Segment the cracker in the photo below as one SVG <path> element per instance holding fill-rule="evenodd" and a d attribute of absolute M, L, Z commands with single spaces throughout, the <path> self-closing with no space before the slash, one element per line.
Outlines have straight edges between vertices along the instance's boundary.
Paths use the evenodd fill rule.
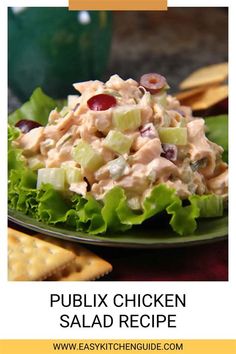
<path fill-rule="evenodd" d="M 194 72 L 183 81 L 180 84 L 180 88 L 184 90 L 185 89 L 189 89 L 201 86 L 214 84 L 221 83 L 227 78 L 228 74 L 228 63 L 219 63 L 221 64 L 212 65 L 199 69 Z"/>
<path fill-rule="evenodd" d="M 74 253 L 55 245 L 44 241 L 37 238 L 9 228 L 8 229 L 8 279 L 15 281 L 24 281 L 43 280 L 58 270 L 62 269 L 75 259 Z"/>
<path fill-rule="evenodd" d="M 108 262 L 101 258 L 97 255 L 89 250 L 74 242 L 63 241 L 58 239 L 52 239 L 42 235 L 36 235 L 41 239 L 49 241 L 56 245 L 57 245 L 73 252 L 76 256 L 75 260 L 62 270 L 59 270 L 46 280 L 69 281 L 88 281 L 97 279 L 107 274 L 112 271 L 112 265 Z"/>
<path fill-rule="evenodd" d="M 191 97 L 185 100 L 182 100 L 182 104 L 189 106 L 194 110 L 202 110 L 207 109 L 220 102 L 226 98 L 228 97 L 228 86 L 226 85 L 223 85 L 219 86 L 210 88 L 204 92 L 193 97 Z"/>
<path fill-rule="evenodd" d="M 197 95 L 205 91 L 209 88 L 209 85 L 205 85 L 207 86 L 202 86 L 197 88 L 185 90 L 186 91 L 181 91 L 173 95 L 175 97 L 180 101 L 182 101 L 189 98 Z"/>

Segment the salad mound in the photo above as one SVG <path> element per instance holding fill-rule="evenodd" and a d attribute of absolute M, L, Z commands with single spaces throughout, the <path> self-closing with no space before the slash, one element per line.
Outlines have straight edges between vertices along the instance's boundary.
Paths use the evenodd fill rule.
<path fill-rule="evenodd" d="M 41 221 L 54 224 L 59 223 L 77 230 L 88 231 L 95 234 L 104 233 L 108 230 L 117 231 L 127 230 L 133 225 L 142 223 L 147 219 L 162 212 L 170 215 L 170 225 L 179 235 L 193 232 L 197 227 L 196 218 L 201 217 L 215 217 L 223 215 L 223 204 L 227 197 L 227 165 L 222 159 L 223 148 L 205 137 L 205 119 L 193 117 L 191 109 L 180 105 L 179 100 L 166 93 L 169 87 L 164 77 L 156 73 L 142 75 L 139 83 L 131 79 L 123 80 L 117 75 L 112 76 L 106 83 L 99 81 L 90 81 L 73 84 L 79 94 L 68 97 L 67 105 L 60 109 L 51 110 L 46 124 L 42 127 L 42 117 L 38 117 L 34 121 L 26 119 L 17 120 L 16 127 L 10 125 L 9 130 L 9 203 L 10 207 L 31 215 Z"/>

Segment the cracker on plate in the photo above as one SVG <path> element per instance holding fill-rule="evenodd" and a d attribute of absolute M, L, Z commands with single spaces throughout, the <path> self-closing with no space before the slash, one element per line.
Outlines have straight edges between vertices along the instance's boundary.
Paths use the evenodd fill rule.
<path fill-rule="evenodd" d="M 76 258 L 75 254 L 69 250 L 37 238 L 9 228 L 8 231 L 8 279 L 15 281 L 26 281 L 43 280 L 51 275 L 55 272 L 64 268 Z"/>

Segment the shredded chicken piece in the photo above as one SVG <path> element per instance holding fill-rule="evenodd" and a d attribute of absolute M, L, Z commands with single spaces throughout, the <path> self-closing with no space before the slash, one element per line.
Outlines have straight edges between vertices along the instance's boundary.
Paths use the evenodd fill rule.
<path fill-rule="evenodd" d="M 34 155 L 38 153 L 40 148 L 40 144 L 43 139 L 44 135 L 44 128 L 42 127 L 38 127 L 29 131 L 28 133 L 24 134 L 23 134 L 19 137 L 18 142 L 19 146 L 23 149 L 23 152 L 25 156 L 30 156 Z"/>
<path fill-rule="evenodd" d="M 138 163 L 146 164 L 153 160 L 155 158 L 159 157 L 162 150 L 161 147 L 161 143 L 159 139 L 160 138 L 156 138 L 148 141 L 134 154 L 132 158 L 133 162 Z"/>
<path fill-rule="evenodd" d="M 70 191 L 73 192 L 74 192 L 81 195 L 85 197 L 87 193 L 87 183 L 85 181 L 81 181 L 83 182 L 73 183 L 71 184 L 69 188 Z"/>
<path fill-rule="evenodd" d="M 214 193 L 217 194 L 222 195 L 220 194 L 225 194 L 227 193 L 228 185 L 228 170 L 225 170 L 224 172 L 217 176 L 208 180 L 207 183 L 209 190 Z"/>
<path fill-rule="evenodd" d="M 205 135 L 205 127 L 203 119 L 195 119 L 187 124 L 188 131 L 189 151 L 191 159 L 194 162 L 199 160 L 206 159 L 207 163 L 206 167 L 202 168 L 201 171 L 202 174 L 207 177 L 211 176 L 214 172 L 216 165 L 216 158 L 220 152 L 223 152 L 223 149 L 219 147 L 217 154 L 212 147 Z"/>

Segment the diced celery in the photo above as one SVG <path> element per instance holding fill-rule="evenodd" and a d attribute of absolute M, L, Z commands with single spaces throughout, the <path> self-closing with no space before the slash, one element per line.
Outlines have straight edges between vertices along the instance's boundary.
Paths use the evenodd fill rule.
<path fill-rule="evenodd" d="M 76 167 L 76 162 L 74 161 L 66 161 L 61 164 L 61 169 L 62 167 L 65 171 L 65 174 L 66 182 L 69 184 L 81 182 L 83 180 L 82 173 L 80 168 Z"/>
<path fill-rule="evenodd" d="M 44 183 L 48 183 L 52 185 L 57 190 L 61 190 L 61 191 L 65 190 L 65 170 L 61 168 L 43 168 L 38 170 L 37 187 L 38 188 L 40 188 L 41 184 Z"/>
<path fill-rule="evenodd" d="M 80 169 L 76 167 L 75 167 L 66 168 L 65 171 L 66 182 L 69 184 L 81 182 L 83 180 L 82 176 L 81 169 Z"/>
<path fill-rule="evenodd" d="M 32 158 L 28 158 L 27 160 L 29 168 L 35 171 L 44 167 L 45 167 L 45 165 L 43 161 L 36 157 L 30 157 Z"/>
<path fill-rule="evenodd" d="M 167 105 L 167 95 L 166 91 L 162 92 L 161 92 L 155 95 L 153 95 L 153 97 L 154 101 L 165 108 Z"/>
<path fill-rule="evenodd" d="M 160 139 L 162 143 L 167 144 L 182 145 L 186 145 L 187 143 L 187 128 L 172 127 L 168 127 L 166 128 L 159 128 L 158 130 Z"/>
<path fill-rule="evenodd" d="M 105 147 L 109 148 L 111 150 L 120 154 L 123 154 L 128 153 L 132 144 L 132 139 L 130 138 L 118 131 L 111 130 L 106 137 L 103 143 Z"/>
<path fill-rule="evenodd" d="M 141 113 L 140 109 L 135 106 L 129 105 L 131 106 L 123 106 L 115 108 L 113 112 L 113 123 L 114 127 L 121 131 L 134 130 L 138 128 L 141 124 Z"/>
<path fill-rule="evenodd" d="M 61 163 L 61 168 L 65 168 L 64 169 L 76 167 L 77 163 L 73 160 L 68 160 L 70 161 L 65 161 Z"/>
<path fill-rule="evenodd" d="M 185 117 L 181 117 L 181 118 L 178 125 L 180 127 L 186 127 L 187 121 L 186 123 L 186 118 Z"/>
<path fill-rule="evenodd" d="M 74 160 L 80 164 L 83 168 L 93 172 L 103 165 L 104 161 L 101 155 L 94 150 L 88 143 L 82 140 L 79 140 L 77 144 L 73 149 L 72 152 L 72 156 Z"/>
<path fill-rule="evenodd" d="M 116 159 L 109 162 L 108 165 L 108 169 L 110 173 L 111 178 L 115 180 L 116 179 L 120 178 L 122 176 L 127 165 L 126 161 L 123 156 L 121 156 Z"/>

